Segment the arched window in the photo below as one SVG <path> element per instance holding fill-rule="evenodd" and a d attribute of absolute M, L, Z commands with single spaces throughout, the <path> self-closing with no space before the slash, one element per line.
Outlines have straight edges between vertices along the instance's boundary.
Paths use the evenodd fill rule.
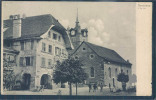
<path fill-rule="evenodd" d="M 113 87 L 115 87 L 115 81 L 113 77 Z"/>
<path fill-rule="evenodd" d="M 108 70 L 109 72 L 109 76 L 111 79 L 111 70 L 110 66 Z"/>
<path fill-rule="evenodd" d="M 95 77 L 94 76 L 95 72 L 94 74 L 94 69 L 95 68 L 91 67 L 90 72 L 91 77 Z"/>

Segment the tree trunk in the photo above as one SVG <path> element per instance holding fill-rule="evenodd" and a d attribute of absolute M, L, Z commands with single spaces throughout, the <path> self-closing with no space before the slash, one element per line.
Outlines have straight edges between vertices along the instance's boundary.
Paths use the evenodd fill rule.
<path fill-rule="evenodd" d="M 123 91 L 126 91 L 126 83 L 124 82 L 122 82 L 122 85 Z"/>
<path fill-rule="evenodd" d="M 72 86 L 71 85 L 73 84 L 69 83 L 69 94 L 72 95 Z"/>
<path fill-rule="evenodd" d="M 77 82 L 76 84 L 76 96 L 77 94 Z"/>

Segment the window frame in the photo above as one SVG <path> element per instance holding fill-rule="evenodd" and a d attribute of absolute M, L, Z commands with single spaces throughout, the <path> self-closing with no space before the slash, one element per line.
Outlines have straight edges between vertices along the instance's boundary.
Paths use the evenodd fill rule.
<path fill-rule="evenodd" d="M 55 55 L 60 56 L 61 56 L 61 48 L 57 47 L 55 47 Z"/>
<path fill-rule="evenodd" d="M 58 41 L 61 42 L 61 36 L 59 34 L 58 39 Z"/>
<path fill-rule="evenodd" d="M 57 34 L 55 33 L 53 33 L 53 39 L 56 40 L 57 40 Z"/>
<path fill-rule="evenodd" d="M 109 78 L 111 78 L 111 68 L 109 66 L 108 70 L 109 74 Z"/>
<path fill-rule="evenodd" d="M 21 48 L 22 51 L 25 50 L 25 43 L 26 42 L 22 41 L 20 42 Z M 23 44 L 23 45 L 22 46 L 22 44 Z"/>
<path fill-rule="evenodd" d="M 46 52 L 46 43 L 42 42 L 42 51 Z"/>
<path fill-rule="evenodd" d="M 25 57 L 25 63 L 26 61 L 25 65 L 27 66 L 31 66 L 31 57 Z"/>
<path fill-rule="evenodd" d="M 49 45 L 48 52 L 52 54 L 52 45 Z M 50 50 L 50 48 L 51 48 L 51 49 Z"/>
<path fill-rule="evenodd" d="M 23 67 L 24 65 L 24 57 L 20 57 L 19 64 L 20 67 Z"/>
<path fill-rule="evenodd" d="M 95 71 L 94 67 L 91 67 L 90 70 L 90 76 L 91 78 L 95 78 Z M 93 72 L 93 73 L 92 74 L 92 72 Z M 93 75 L 93 76 L 92 77 L 92 75 Z"/>
<path fill-rule="evenodd" d="M 46 67 L 46 60 L 43 56 L 41 59 L 41 67 L 44 68 Z M 43 64 L 43 62 L 44 62 L 44 63 Z"/>

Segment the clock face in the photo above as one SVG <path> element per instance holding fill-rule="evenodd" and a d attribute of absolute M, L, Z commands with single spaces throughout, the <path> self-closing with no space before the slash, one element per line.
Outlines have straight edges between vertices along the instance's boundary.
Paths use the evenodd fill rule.
<path fill-rule="evenodd" d="M 75 35 L 75 31 L 71 31 L 71 35 Z"/>

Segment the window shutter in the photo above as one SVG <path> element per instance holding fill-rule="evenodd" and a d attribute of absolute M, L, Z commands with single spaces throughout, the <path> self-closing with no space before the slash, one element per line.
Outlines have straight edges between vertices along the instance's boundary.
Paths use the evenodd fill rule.
<path fill-rule="evenodd" d="M 32 55 L 31 60 L 31 66 L 33 66 L 33 61 L 34 57 Z"/>
<path fill-rule="evenodd" d="M 20 57 L 20 66 L 23 67 L 23 57 Z"/>
<path fill-rule="evenodd" d="M 23 57 L 23 66 L 26 66 L 26 59 L 27 58 Z"/>

